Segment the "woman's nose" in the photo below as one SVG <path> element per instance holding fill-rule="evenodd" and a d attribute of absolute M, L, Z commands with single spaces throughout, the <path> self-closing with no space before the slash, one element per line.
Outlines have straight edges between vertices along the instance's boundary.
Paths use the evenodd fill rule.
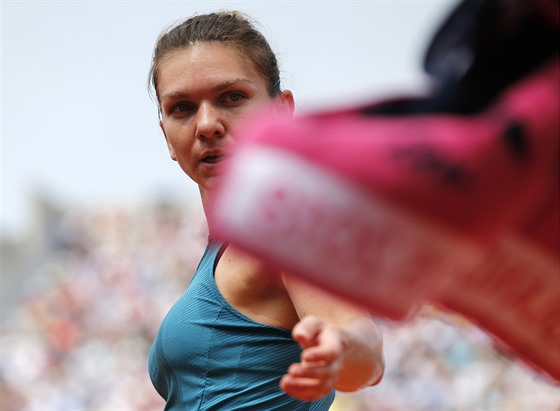
<path fill-rule="evenodd" d="M 196 125 L 196 137 L 199 139 L 219 138 L 225 135 L 225 127 L 218 108 L 209 103 L 204 102 L 200 105 L 197 112 Z"/>

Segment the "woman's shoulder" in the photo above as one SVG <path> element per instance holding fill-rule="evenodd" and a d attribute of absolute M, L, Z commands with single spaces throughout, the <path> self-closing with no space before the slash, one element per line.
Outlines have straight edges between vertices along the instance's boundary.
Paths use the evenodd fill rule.
<path fill-rule="evenodd" d="M 223 252 L 216 267 L 215 274 L 216 283 L 221 294 L 233 307 L 255 320 L 270 325 L 281 326 L 285 328 L 291 328 L 292 323 L 297 322 L 297 315 L 294 310 L 290 297 L 283 285 L 279 270 L 233 247 L 227 247 Z"/>
<path fill-rule="evenodd" d="M 239 288 L 248 286 L 255 291 L 258 290 L 285 291 L 281 280 L 280 271 L 276 268 L 232 246 L 227 246 L 222 251 L 216 267 L 216 272 L 221 271 L 229 277 L 236 279 L 236 283 Z"/>

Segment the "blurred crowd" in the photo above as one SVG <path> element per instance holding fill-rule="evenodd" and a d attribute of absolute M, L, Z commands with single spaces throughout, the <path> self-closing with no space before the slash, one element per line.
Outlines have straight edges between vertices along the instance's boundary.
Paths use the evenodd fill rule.
<path fill-rule="evenodd" d="M 202 210 L 181 202 L 164 202 L 150 207 L 124 207 L 66 212 L 51 226 L 50 252 L 26 274 L 15 306 L 11 307 L 2 320 L 0 379 L 0 411 L 34 410 L 70 411 L 87 410 L 163 410 L 163 402 L 151 385 L 147 370 L 148 351 L 163 317 L 187 285 L 206 244 L 207 235 Z M 387 369 L 383 383 L 355 394 L 338 393 L 332 409 L 337 411 L 496 410 L 560 411 L 560 389 L 493 346 L 488 336 L 465 320 L 427 307 L 412 320 L 404 324 L 380 323 L 384 334 Z"/>

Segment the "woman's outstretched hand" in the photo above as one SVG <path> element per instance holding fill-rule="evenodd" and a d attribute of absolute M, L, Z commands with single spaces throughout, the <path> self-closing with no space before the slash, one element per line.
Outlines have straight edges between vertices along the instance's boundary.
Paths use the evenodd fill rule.
<path fill-rule="evenodd" d="M 281 388 L 289 395 L 302 400 L 311 401 L 317 400 L 327 395 L 333 390 L 342 370 L 344 350 L 340 329 L 333 325 L 328 324 L 314 316 L 305 316 L 293 329 L 292 334 L 294 339 L 298 342 L 302 349 L 301 359 L 299 363 L 292 364 L 280 382 Z"/>

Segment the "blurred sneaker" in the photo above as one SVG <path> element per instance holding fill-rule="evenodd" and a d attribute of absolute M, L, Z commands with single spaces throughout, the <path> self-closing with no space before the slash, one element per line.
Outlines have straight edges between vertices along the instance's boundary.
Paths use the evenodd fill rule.
<path fill-rule="evenodd" d="M 487 108 L 467 115 L 441 112 L 411 113 L 401 109 L 419 103 L 413 100 L 383 102 L 370 107 L 320 113 L 289 120 L 268 115 L 257 117 L 247 124 L 219 188 L 215 194 L 209 218 L 212 233 L 308 281 L 368 307 L 374 315 L 402 321 L 423 303 L 442 305 L 472 319 L 527 362 L 560 381 L 560 326 L 559 205 L 558 201 L 559 179 L 560 90 L 558 58 L 554 59 L 501 93 Z"/>

